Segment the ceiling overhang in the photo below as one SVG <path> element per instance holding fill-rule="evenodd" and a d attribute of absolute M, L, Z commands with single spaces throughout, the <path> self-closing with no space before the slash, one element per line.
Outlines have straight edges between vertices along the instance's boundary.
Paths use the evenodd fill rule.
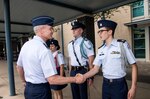
<path fill-rule="evenodd" d="M 96 0 L 10 0 L 10 6 L 11 32 L 12 34 L 16 32 L 24 34 L 22 33 L 29 33 L 33 31 L 32 29 L 31 20 L 33 17 L 43 15 L 51 16 L 55 18 L 55 25 L 63 24 L 63 23 L 71 21 L 85 15 L 92 15 L 98 12 L 107 10 L 113 8 L 121 6 L 132 2 L 137 1 L 137 0 Z M 4 23 L 4 5 L 3 0 L 0 0 L 0 32 L 2 32 L 2 34 L 5 30 Z"/>

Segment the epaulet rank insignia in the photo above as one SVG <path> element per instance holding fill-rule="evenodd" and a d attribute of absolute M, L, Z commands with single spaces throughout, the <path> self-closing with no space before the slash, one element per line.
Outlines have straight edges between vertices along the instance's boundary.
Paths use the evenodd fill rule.
<path fill-rule="evenodd" d="M 82 43 L 85 43 L 87 46 L 89 44 L 90 46 L 89 41 L 87 38 L 83 38 Z"/>
<path fill-rule="evenodd" d="M 83 39 L 86 41 L 88 41 L 88 39 L 86 38 Z"/>
<path fill-rule="evenodd" d="M 125 43 L 127 41 L 123 39 L 118 39 L 117 42 L 120 42 Z"/>
<path fill-rule="evenodd" d="M 80 45 L 82 48 L 84 43 L 85 47 L 91 50 L 92 50 L 92 46 L 93 46 L 91 42 L 89 42 L 91 41 L 86 38 L 83 38 L 83 39 Z"/>
<path fill-rule="evenodd" d="M 58 54 L 61 54 L 60 50 L 59 52 L 58 50 Z"/>

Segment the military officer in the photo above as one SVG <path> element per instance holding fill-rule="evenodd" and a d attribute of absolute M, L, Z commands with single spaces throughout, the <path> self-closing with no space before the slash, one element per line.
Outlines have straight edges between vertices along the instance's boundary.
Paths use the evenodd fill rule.
<path fill-rule="evenodd" d="M 22 81 L 22 82 L 25 86 L 25 91 L 24 93 L 25 99 L 51 99 L 49 84 L 57 84 L 74 83 L 79 81 L 74 77 L 66 77 L 66 78 L 55 74 L 57 74 L 53 56 L 51 52 L 47 46 L 45 42 L 52 37 L 53 29 L 54 18 L 47 16 L 39 16 L 34 18 L 33 17 L 32 22 L 33 28 L 36 35 L 32 40 L 26 42 L 21 49 L 17 62 L 17 70 Z"/>
<path fill-rule="evenodd" d="M 84 33 L 85 26 L 84 24 L 78 21 L 76 21 L 71 23 L 72 26 L 73 36 L 75 39 L 71 41 L 68 45 L 68 50 L 70 61 L 70 76 L 73 77 L 77 74 L 79 73 L 83 74 L 87 72 L 89 68 L 90 69 L 93 68 L 92 61 L 93 63 L 94 57 L 94 52 L 92 43 L 86 38 L 82 37 L 83 31 Z M 71 83 L 71 87 L 73 98 L 74 99 L 88 99 L 87 90 L 87 82 L 82 83 L 84 84 L 79 84 Z M 89 83 L 93 82 L 92 81 L 90 78 Z"/>
<path fill-rule="evenodd" d="M 87 78 L 88 78 L 94 75 L 98 72 L 100 67 L 102 68 L 103 76 L 102 95 L 102 99 L 133 99 L 135 95 L 136 91 L 137 83 L 137 67 L 135 58 L 133 54 L 129 45 L 126 40 L 120 40 L 114 39 L 114 34 L 117 24 L 116 22 L 109 20 L 101 20 L 97 22 L 97 24 L 99 29 L 98 33 L 102 41 L 104 41 L 104 44 L 98 49 L 98 53 L 93 63 L 94 64 L 94 68 L 84 75 L 84 79 L 85 78 L 83 81 Z M 128 92 L 128 90 L 127 83 L 125 79 L 126 73 L 126 64 L 128 60 L 129 63 L 132 67 L 132 82 L 131 87 Z"/>

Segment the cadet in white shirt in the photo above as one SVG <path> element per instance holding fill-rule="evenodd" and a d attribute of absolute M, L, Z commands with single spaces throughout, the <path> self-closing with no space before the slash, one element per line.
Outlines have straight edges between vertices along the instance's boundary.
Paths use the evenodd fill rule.
<path fill-rule="evenodd" d="M 120 40 L 114 39 L 114 34 L 117 23 L 113 21 L 107 20 L 100 20 L 99 22 L 98 20 L 98 25 L 99 29 L 98 33 L 102 41 L 104 41 L 104 44 L 98 49 L 98 53 L 93 63 L 95 65 L 94 68 L 84 75 L 83 75 L 85 79 L 83 81 L 88 78 L 98 73 L 100 67 L 102 68 L 103 76 L 102 96 L 102 99 L 133 99 L 135 95 L 136 91 L 137 81 L 137 72 L 138 72 L 135 58 L 133 54 L 129 45 L 126 40 Z M 125 79 L 126 73 L 126 68 L 127 60 L 132 67 L 132 82 L 131 87 L 128 92 L 128 89 L 127 84 Z"/>
<path fill-rule="evenodd" d="M 79 73 L 83 74 L 87 72 L 88 70 L 93 68 L 93 64 L 92 64 L 94 59 L 94 55 L 93 44 L 86 38 L 82 37 L 82 35 L 83 31 L 84 33 L 85 25 L 78 21 L 76 21 L 71 24 L 72 26 L 73 35 L 75 39 L 71 41 L 68 45 L 68 50 L 70 62 L 70 76 L 74 77 L 75 76 Z M 79 84 L 71 83 L 71 87 L 72 91 L 73 99 L 88 99 L 87 88 L 87 82 L 82 83 L 84 84 Z M 88 80 L 89 83 L 93 82 L 92 81 L 92 78 Z"/>
<path fill-rule="evenodd" d="M 39 16 L 35 18 L 33 18 L 32 22 L 33 28 L 34 26 L 34 31 L 36 35 L 32 40 L 26 42 L 21 49 L 17 62 L 17 70 L 22 81 L 25 86 L 25 91 L 24 93 L 25 99 L 51 99 L 49 84 L 60 84 L 73 83 L 78 82 L 80 78 L 77 81 L 76 77 L 63 77 L 55 74 L 57 74 L 53 56 L 51 52 L 47 47 L 45 41 L 51 38 L 52 38 L 53 31 L 53 27 L 52 27 L 54 22 L 54 18 L 47 16 Z"/>
<path fill-rule="evenodd" d="M 57 71 L 57 74 L 61 76 L 65 76 L 64 66 L 65 64 L 64 58 L 62 53 L 59 51 L 60 47 L 58 41 L 54 39 L 50 39 L 52 40 L 49 40 L 46 42 L 51 51 L 52 51 L 56 67 L 55 67 Z M 50 85 L 50 87 L 52 90 L 54 95 L 54 99 L 63 99 L 63 94 L 62 89 L 63 89 L 68 85 L 66 84 L 62 85 Z"/>

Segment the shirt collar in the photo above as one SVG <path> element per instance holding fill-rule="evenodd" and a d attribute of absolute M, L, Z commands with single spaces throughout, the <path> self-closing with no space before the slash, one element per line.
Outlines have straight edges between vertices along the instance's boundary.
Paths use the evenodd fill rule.
<path fill-rule="evenodd" d="M 82 40 L 84 38 L 81 36 L 77 38 L 74 40 L 74 42 L 78 42 Z"/>
<path fill-rule="evenodd" d="M 32 38 L 40 41 L 45 44 L 46 44 L 42 38 L 36 35 L 37 36 L 35 36 Z"/>
<path fill-rule="evenodd" d="M 111 46 L 117 46 L 115 47 L 119 46 L 117 44 L 117 40 L 115 39 L 113 39 L 110 45 Z M 106 45 L 106 43 L 104 43 L 103 46 L 104 48 Z"/>
<path fill-rule="evenodd" d="M 53 56 L 55 57 L 57 55 L 58 51 L 54 51 L 56 52 L 53 52 Z"/>
<path fill-rule="evenodd" d="M 36 35 L 36 37 L 35 35 L 33 39 L 37 40 L 43 43 L 45 47 L 49 49 L 49 48 L 44 40 L 40 37 Z"/>
<path fill-rule="evenodd" d="M 119 46 L 117 44 L 117 40 L 115 39 L 113 39 L 111 43 L 112 46 Z"/>

